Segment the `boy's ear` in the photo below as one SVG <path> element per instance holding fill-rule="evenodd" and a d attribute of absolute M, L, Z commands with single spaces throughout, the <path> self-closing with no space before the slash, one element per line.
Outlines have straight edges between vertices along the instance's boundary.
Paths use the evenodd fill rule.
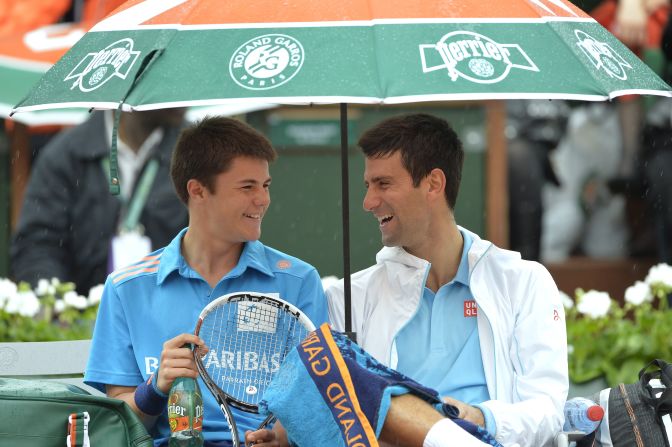
<path fill-rule="evenodd" d="M 203 198 L 205 193 L 206 187 L 202 183 L 195 179 L 190 179 L 187 183 L 186 187 L 189 197 L 190 201 L 195 200 L 197 201 Z"/>

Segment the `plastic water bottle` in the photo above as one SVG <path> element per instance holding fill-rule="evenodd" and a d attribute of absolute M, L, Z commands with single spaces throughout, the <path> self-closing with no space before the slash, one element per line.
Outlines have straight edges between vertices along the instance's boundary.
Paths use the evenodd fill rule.
<path fill-rule="evenodd" d="M 204 443 L 202 431 L 203 417 L 203 405 L 201 392 L 197 380 L 190 378 L 182 377 L 176 379 L 173 383 L 169 393 L 168 404 L 168 415 L 171 432 L 169 443 L 169 447 L 202 447 Z"/>
<path fill-rule="evenodd" d="M 581 397 L 576 397 L 567 401 L 564 407 L 565 422 L 562 430 L 567 432 L 580 431 L 589 434 L 596 430 L 600 423 L 604 415 L 604 409 L 593 401 L 589 399 Z"/>

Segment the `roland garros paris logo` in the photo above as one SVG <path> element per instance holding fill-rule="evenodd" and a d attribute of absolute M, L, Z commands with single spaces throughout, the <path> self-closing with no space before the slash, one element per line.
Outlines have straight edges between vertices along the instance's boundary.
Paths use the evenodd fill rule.
<path fill-rule="evenodd" d="M 632 66 L 627 62 L 612 48 L 606 43 L 597 40 L 581 30 L 575 30 L 575 35 L 578 40 L 577 44 L 582 51 L 591 61 L 596 69 L 606 71 L 609 76 L 624 80 L 628 79 L 625 68 L 632 69 Z"/>
<path fill-rule="evenodd" d="M 445 69 L 452 81 L 462 78 L 471 82 L 483 84 L 490 84 L 499 82 L 507 77 L 512 68 L 538 72 L 539 70 L 536 65 L 518 44 L 501 44 L 484 35 L 469 31 L 455 31 L 445 35 L 435 44 L 419 44 L 423 73 Z"/>
<path fill-rule="evenodd" d="M 124 38 L 109 45 L 105 48 L 97 52 L 87 54 L 67 76 L 64 81 L 75 79 L 71 89 L 78 87 L 83 92 L 89 92 L 100 87 L 114 77 L 125 79 L 140 55 L 140 51 L 133 51 L 133 40 L 129 38 Z"/>
<path fill-rule="evenodd" d="M 289 36 L 281 34 L 269 34 L 256 37 L 246 42 L 236 50 L 230 60 L 229 70 L 231 76 L 239 86 L 252 90 L 265 90 L 274 88 L 286 83 L 298 73 L 302 66 L 304 59 L 304 49 L 299 41 Z"/>

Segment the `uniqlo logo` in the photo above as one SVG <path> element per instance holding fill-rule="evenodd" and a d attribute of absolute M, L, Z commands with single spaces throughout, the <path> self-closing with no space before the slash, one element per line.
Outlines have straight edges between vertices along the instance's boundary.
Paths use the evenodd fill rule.
<path fill-rule="evenodd" d="M 465 301 L 464 302 L 464 317 L 476 317 L 477 315 L 477 306 L 475 300 L 467 300 Z"/>

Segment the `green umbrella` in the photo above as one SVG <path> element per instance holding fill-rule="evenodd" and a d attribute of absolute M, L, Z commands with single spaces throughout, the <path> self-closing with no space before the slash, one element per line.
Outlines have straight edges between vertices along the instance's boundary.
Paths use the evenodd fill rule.
<path fill-rule="evenodd" d="M 58 59 L 79 40 L 90 26 L 82 23 L 62 23 L 43 27 L 22 34 L 0 37 L 0 118 L 7 118 L 16 103 L 22 99 Z M 13 116 L 14 120 L 30 126 L 37 125 L 73 125 L 81 123 L 89 117 L 88 108 L 67 108 L 57 107 L 46 109 L 39 108 L 33 111 L 21 113 Z M 194 121 L 208 114 L 235 115 L 272 107 L 272 104 L 258 102 L 246 104 L 235 103 L 189 108 L 187 114 L 187 120 Z"/>
<path fill-rule="evenodd" d="M 346 103 L 393 104 L 426 101 L 521 98 L 558 98 L 588 100 L 604 100 L 627 94 L 648 94 L 670 96 L 670 87 L 604 28 L 569 2 L 562 0 L 503 0 L 497 3 L 480 0 L 350 0 L 328 1 L 304 0 L 146 0 L 131 0 L 93 27 L 40 81 L 14 111 L 21 111 L 78 106 L 140 110 L 180 106 L 265 102 L 285 104 L 342 103 L 342 147 L 347 149 Z M 349 299 L 348 200 L 346 179 L 343 183 L 344 241 L 344 272 L 346 284 L 346 303 Z M 347 150 L 343 151 L 342 171 L 347 176 Z M 347 303 L 345 323 L 351 322 Z"/>
<path fill-rule="evenodd" d="M 131 1 L 95 26 L 42 78 L 27 98 L 17 105 L 16 111 L 76 106 L 105 108 L 146 109 L 177 106 L 261 101 L 288 104 L 323 103 L 403 103 L 423 101 L 507 98 L 560 98 L 602 100 L 629 93 L 669 95 L 670 88 L 614 37 L 582 11 L 562 0 L 507 0 L 495 3 L 472 0 L 439 0 L 411 2 L 400 0 L 357 0 L 322 3 L 311 0 L 222 1 L 217 0 Z"/>

